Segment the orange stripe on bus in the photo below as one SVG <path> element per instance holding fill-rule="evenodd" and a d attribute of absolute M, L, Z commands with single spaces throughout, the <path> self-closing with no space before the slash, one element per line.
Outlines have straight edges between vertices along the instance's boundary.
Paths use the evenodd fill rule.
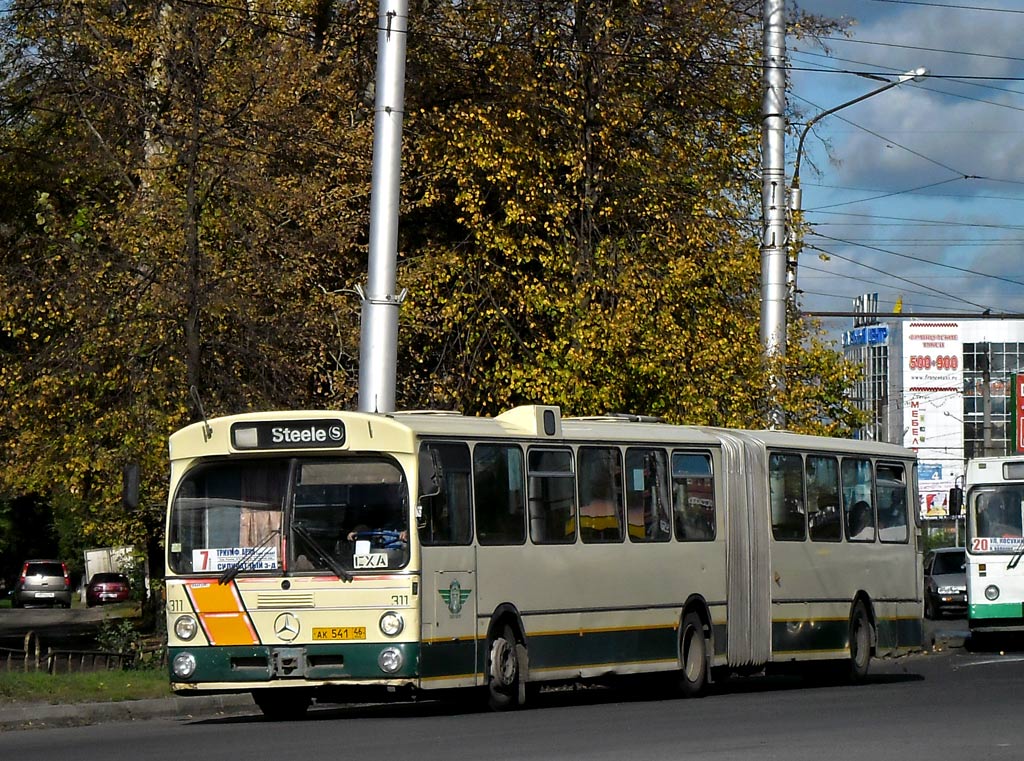
<path fill-rule="evenodd" d="M 186 584 L 186 590 L 210 642 L 215 645 L 250 645 L 259 643 L 259 639 L 254 627 L 245 609 L 234 582 L 224 585 L 206 582 Z"/>

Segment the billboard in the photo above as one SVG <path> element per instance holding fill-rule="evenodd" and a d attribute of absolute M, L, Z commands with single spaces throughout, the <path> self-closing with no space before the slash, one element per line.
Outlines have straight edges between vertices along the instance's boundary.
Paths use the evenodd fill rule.
<path fill-rule="evenodd" d="M 963 470 L 963 345 L 959 323 L 953 322 L 909 322 L 904 326 L 902 348 L 904 387 L 903 407 L 904 445 L 919 453 L 920 514 L 925 517 L 944 517 L 949 514 L 948 493 Z"/>

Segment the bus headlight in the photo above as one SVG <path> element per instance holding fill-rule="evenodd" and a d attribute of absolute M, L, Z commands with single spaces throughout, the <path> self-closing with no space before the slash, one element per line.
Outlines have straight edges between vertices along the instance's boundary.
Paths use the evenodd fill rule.
<path fill-rule="evenodd" d="M 198 663 L 192 653 L 184 652 L 178 654 L 173 660 L 172 669 L 175 676 L 181 679 L 188 679 L 194 674 Z"/>
<path fill-rule="evenodd" d="M 183 615 L 176 619 L 174 625 L 174 631 L 176 636 L 181 640 L 188 641 L 195 637 L 198 630 L 198 624 L 195 618 L 190 615 Z"/>
<path fill-rule="evenodd" d="M 403 666 L 403 657 L 401 651 L 396 648 L 390 647 L 381 651 L 378 657 L 378 664 L 382 671 L 390 674 L 398 671 Z"/>
<path fill-rule="evenodd" d="M 999 588 L 995 585 L 990 585 L 985 588 L 984 593 L 985 597 L 990 601 L 995 601 L 999 596 L 1000 592 Z"/>
<path fill-rule="evenodd" d="M 401 615 L 394 611 L 388 611 L 382 615 L 379 621 L 379 627 L 382 633 L 390 637 L 396 636 L 402 632 L 404 628 L 404 621 Z"/>

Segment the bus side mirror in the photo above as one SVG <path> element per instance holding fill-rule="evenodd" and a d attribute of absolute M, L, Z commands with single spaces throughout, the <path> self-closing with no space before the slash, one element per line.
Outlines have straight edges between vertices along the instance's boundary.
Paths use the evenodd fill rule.
<path fill-rule="evenodd" d="M 421 529 L 426 527 L 429 520 L 429 512 L 425 512 L 424 507 L 425 500 L 441 495 L 443 490 L 442 469 L 438 452 L 434 449 L 427 447 L 420 449 L 419 462 L 419 472 L 418 481 L 419 493 L 416 508 L 417 527 Z"/>
<path fill-rule="evenodd" d="M 438 452 L 432 449 L 425 449 L 420 451 L 419 464 L 419 500 L 440 495 L 442 491 L 441 467 Z"/>
<path fill-rule="evenodd" d="M 950 489 L 949 496 L 949 514 L 953 517 L 959 517 L 962 511 L 963 503 L 963 490 L 960 486 L 955 486 Z"/>

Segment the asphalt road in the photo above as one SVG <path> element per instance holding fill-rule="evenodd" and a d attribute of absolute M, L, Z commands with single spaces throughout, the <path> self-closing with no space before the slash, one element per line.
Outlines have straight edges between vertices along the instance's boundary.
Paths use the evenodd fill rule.
<path fill-rule="evenodd" d="M 644 688 L 572 690 L 542 694 L 531 709 L 503 714 L 434 701 L 399 705 L 314 708 L 302 722 L 272 723 L 255 714 L 217 719 L 156 719 L 73 728 L 6 732 L 0 735 L 0 757 L 13 759 L 99 761 L 122 756 L 134 760 L 254 756 L 281 761 L 318 759 L 415 758 L 419 761 L 477 761 L 487 759 L 622 761 L 773 759 L 803 761 L 915 758 L 942 759 L 1020 759 L 1024 745 L 1024 724 L 1021 720 L 1024 649 L 980 653 L 952 646 L 933 653 L 874 663 L 869 683 L 859 686 L 819 686 L 795 677 L 758 677 L 725 681 L 699 700 L 659 699 Z"/>

